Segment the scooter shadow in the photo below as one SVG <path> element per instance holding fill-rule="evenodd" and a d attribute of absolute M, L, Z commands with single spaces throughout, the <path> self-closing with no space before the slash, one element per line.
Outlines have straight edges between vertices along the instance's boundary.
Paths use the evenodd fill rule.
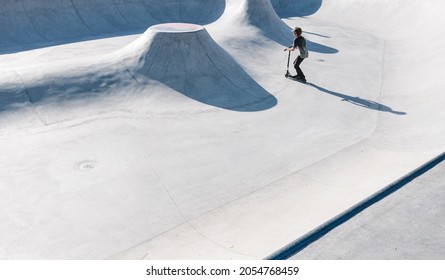
<path fill-rule="evenodd" d="M 396 111 L 391 108 L 388 106 L 375 101 L 365 99 L 358 97 L 354 97 L 340 93 L 329 90 L 309 82 L 305 84 L 309 86 L 310 86 L 322 92 L 341 98 L 342 100 L 357 106 L 365 108 L 372 110 L 378 110 L 376 111 L 386 112 L 398 115 L 404 115 L 408 114 L 406 112 Z"/>

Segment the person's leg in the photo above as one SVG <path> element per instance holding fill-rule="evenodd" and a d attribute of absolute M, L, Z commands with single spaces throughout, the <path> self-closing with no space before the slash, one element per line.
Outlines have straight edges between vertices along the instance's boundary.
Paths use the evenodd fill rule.
<path fill-rule="evenodd" d="M 295 68 L 297 73 L 297 77 L 301 78 L 301 79 L 305 80 L 305 76 L 300 67 L 299 67 L 302 62 L 304 59 L 299 56 L 298 56 L 296 60 L 294 62 L 294 68 Z"/>

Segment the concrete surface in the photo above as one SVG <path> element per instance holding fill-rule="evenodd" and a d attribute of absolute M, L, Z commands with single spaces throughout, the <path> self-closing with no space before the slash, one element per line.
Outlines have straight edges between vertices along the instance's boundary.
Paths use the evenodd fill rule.
<path fill-rule="evenodd" d="M 0 7 L 0 32 L 2 53 L 14 52 L 20 50 L 32 49 L 37 46 L 51 45 L 103 37 L 113 37 L 119 34 L 132 33 L 137 33 L 156 23 L 175 22 L 187 22 L 201 24 L 207 24 L 215 20 L 224 12 L 225 0 L 193 0 L 189 1 L 171 0 L 160 1 L 154 0 L 48 0 L 41 1 L 29 0 L 3 0 Z"/>
<path fill-rule="evenodd" d="M 121 0 L 70 1 L 66 0 L 30 1 L 5 1 L 0 14 L 0 162 L 0 259 L 262 259 L 375 193 L 444 151 L 445 119 L 442 71 L 445 64 L 440 53 L 444 46 L 441 12 L 445 7 L 440 1 L 330 0 L 285 1 L 281 0 L 171 1 Z M 282 50 L 292 42 L 291 28 L 298 25 L 303 28 L 311 56 L 301 64 L 309 82 L 304 85 L 284 78 L 287 54 Z M 166 29 L 154 24 L 177 21 Z"/>
<path fill-rule="evenodd" d="M 289 259 L 362 259 L 369 260 L 374 259 L 383 260 L 445 260 L 445 214 L 445 199 L 443 190 L 445 186 L 445 162 L 442 163 L 389 196 L 354 217 L 346 223 L 336 228 Z"/>

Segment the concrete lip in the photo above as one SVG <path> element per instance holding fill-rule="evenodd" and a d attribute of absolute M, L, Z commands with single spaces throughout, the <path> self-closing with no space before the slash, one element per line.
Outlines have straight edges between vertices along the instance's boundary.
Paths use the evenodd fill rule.
<path fill-rule="evenodd" d="M 189 33 L 196 32 L 200 31 L 204 29 L 204 27 L 200 25 L 188 23 L 166 23 L 162 24 L 158 24 L 150 27 L 151 30 L 161 33 Z"/>

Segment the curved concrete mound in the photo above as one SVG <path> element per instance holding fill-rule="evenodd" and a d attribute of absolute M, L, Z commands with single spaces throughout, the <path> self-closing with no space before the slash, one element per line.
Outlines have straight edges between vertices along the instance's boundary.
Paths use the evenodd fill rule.
<path fill-rule="evenodd" d="M 50 0 L 43 1 L 26 0 L 2 0 L 0 14 L 0 48 L 4 48 L 8 52 L 50 44 L 57 44 L 82 40 L 86 38 L 105 37 L 113 36 L 112 34 L 140 32 L 149 26 L 160 23 L 173 22 L 188 22 L 198 24 L 208 24 L 216 20 L 222 15 L 225 8 L 225 0 L 195 0 L 191 1 L 173 0 L 160 1 L 150 0 Z"/>
<path fill-rule="evenodd" d="M 204 27 L 199 25 L 183 23 L 169 23 L 151 26 L 139 39 L 120 51 L 120 55 L 124 66 L 141 85 L 163 84 L 171 90 L 182 94 L 197 101 L 220 108 L 238 111 L 255 111 L 269 109 L 277 103 L 276 99 L 255 82 L 210 36 Z M 147 92 L 143 91 L 140 95 L 135 97 L 137 101 L 134 105 L 141 104 L 139 97 L 157 98 L 152 91 Z M 132 101 L 128 100 L 131 107 Z"/>
<path fill-rule="evenodd" d="M 278 16 L 269 0 L 228 0 L 226 9 L 223 15 L 215 24 L 215 29 L 224 34 L 227 27 L 236 29 L 237 30 L 244 30 L 243 33 L 255 35 L 260 34 L 270 39 L 283 45 L 288 45 L 292 38 L 291 28 L 284 23 Z"/>

